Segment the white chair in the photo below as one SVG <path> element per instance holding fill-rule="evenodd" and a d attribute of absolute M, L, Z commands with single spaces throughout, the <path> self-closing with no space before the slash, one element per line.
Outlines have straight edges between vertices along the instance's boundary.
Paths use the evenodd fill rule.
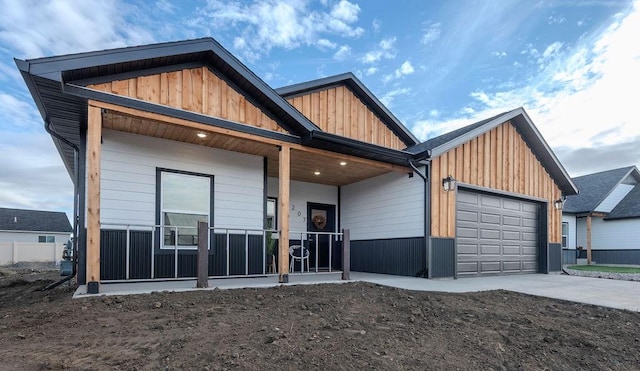
<path fill-rule="evenodd" d="M 300 245 L 293 245 L 289 247 L 290 261 L 290 272 L 294 271 L 295 262 L 300 260 L 301 266 L 301 272 L 304 272 L 304 265 L 306 261 L 307 271 L 309 273 L 309 250 L 306 248 L 304 248 Z"/>

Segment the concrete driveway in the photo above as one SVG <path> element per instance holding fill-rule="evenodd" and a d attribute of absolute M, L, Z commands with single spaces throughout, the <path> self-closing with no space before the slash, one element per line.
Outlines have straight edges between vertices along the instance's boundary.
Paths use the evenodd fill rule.
<path fill-rule="evenodd" d="M 549 275 L 539 274 L 480 277 L 455 279 L 433 279 L 429 280 L 422 278 L 404 277 L 356 272 L 351 272 L 351 279 L 411 290 L 448 292 L 457 293 L 471 292 L 502 289 L 522 293 L 589 304 L 640 312 L 640 282 L 582 277 L 553 274 Z"/>

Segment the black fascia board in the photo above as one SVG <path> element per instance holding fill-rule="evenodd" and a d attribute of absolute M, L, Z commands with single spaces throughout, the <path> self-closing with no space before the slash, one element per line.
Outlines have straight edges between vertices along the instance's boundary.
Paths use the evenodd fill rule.
<path fill-rule="evenodd" d="M 294 121 L 300 129 L 296 134 L 302 136 L 319 128 L 293 107 L 241 62 L 211 37 L 198 39 L 122 48 L 43 58 L 21 61 L 27 65 L 20 68 L 30 74 L 56 81 L 65 82 L 64 77 L 79 69 L 105 66 L 144 60 L 190 54 L 202 54 L 200 58 L 204 58 L 204 62 L 215 66 L 216 62 L 220 63 L 239 74 L 248 83 L 253 86 L 268 100 L 274 103 L 280 113 L 289 118 L 281 121 Z"/>
<path fill-rule="evenodd" d="M 351 72 L 341 74 L 279 88 L 274 90 L 285 98 L 303 95 L 315 91 L 322 90 L 325 88 L 343 83 L 347 85 L 350 89 L 388 125 L 393 132 L 401 138 L 404 144 L 410 147 L 419 143 L 418 139 L 394 116 L 361 81 Z"/>
<path fill-rule="evenodd" d="M 66 93 L 72 95 L 86 99 L 90 99 L 103 102 L 143 111 L 177 118 L 217 127 L 286 142 L 299 144 L 301 140 L 300 137 L 241 124 L 189 111 L 182 110 L 166 106 L 126 97 L 97 91 L 83 87 L 67 84 L 64 89 Z"/>
<path fill-rule="evenodd" d="M 332 134 L 320 131 L 315 131 L 303 139 L 301 144 L 335 152 L 336 151 L 344 154 L 356 156 L 403 166 L 407 166 L 407 161 L 411 158 L 410 154 L 404 151 L 390 149 L 385 147 L 379 146 Z"/>

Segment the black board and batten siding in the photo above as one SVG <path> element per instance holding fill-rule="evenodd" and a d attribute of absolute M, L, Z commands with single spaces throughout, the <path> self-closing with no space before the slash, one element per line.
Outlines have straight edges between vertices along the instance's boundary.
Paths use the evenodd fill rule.
<path fill-rule="evenodd" d="M 350 241 L 351 265 L 351 271 L 408 276 L 415 276 L 425 269 L 426 262 L 424 238 L 420 237 L 406 238 Z"/>
<path fill-rule="evenodd" d="M 263 247 L 261 235 L 248 235 L 249 247 L 248 274 L 245 247 L 245 235 L 229 235 L 229 271 L 227 275 L 226 234 L 212 234 L 212 241 L 209 253 L 209 276 L 244 275 L 256 275 L 263 274 Z M 125 280 L 127 263 L 126 256 L 126 230 L 101 230 L 101 280 Z M 129 269 L 129 279 L 134 280 L 151 279 L 151 257 L 152 231 L 130 231 Z M 167 279 L 175 278 L 175 252 L 171 249 L 158 249 L 156 237 L 156 246 L 154 250 L 154 279 Z M 178 278 L 188 278 L 197 276 L 197 250 L 178 250 Z"/>

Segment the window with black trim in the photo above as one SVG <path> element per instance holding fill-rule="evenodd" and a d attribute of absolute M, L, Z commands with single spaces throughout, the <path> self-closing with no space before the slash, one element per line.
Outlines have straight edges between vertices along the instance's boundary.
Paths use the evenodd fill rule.
<path fill-rule="evenodd" d="M 568 222 L 562 222 L 562 248 L 568 248 L 567 243 L 568 239 L 568 231 L 569 227 Z"/>
<path fill-rule="evenodd" d="M 38 236 L 38 243 L 55 243 L 55 236 L 44 235 L 42 236 Z"/>
<path fill-rule="evenodd" d="M 277 198 L 267 198 L 266 217 L 267 215 L 266 226 L 266 230 L 277 230 Z"/>
<path fill-rule="evenodd" d="M 160 221 L 162 228 L 162 241 L 161 248 L 172 249 L 176 247 L 180 249 L 197 249 L 198 239 L 197 225 L 199 221 L 209 222 L 211 211 L 211 196 L 212 176 L 162 170 L 160 174 L 161 187 L 160 206 Z"/>

